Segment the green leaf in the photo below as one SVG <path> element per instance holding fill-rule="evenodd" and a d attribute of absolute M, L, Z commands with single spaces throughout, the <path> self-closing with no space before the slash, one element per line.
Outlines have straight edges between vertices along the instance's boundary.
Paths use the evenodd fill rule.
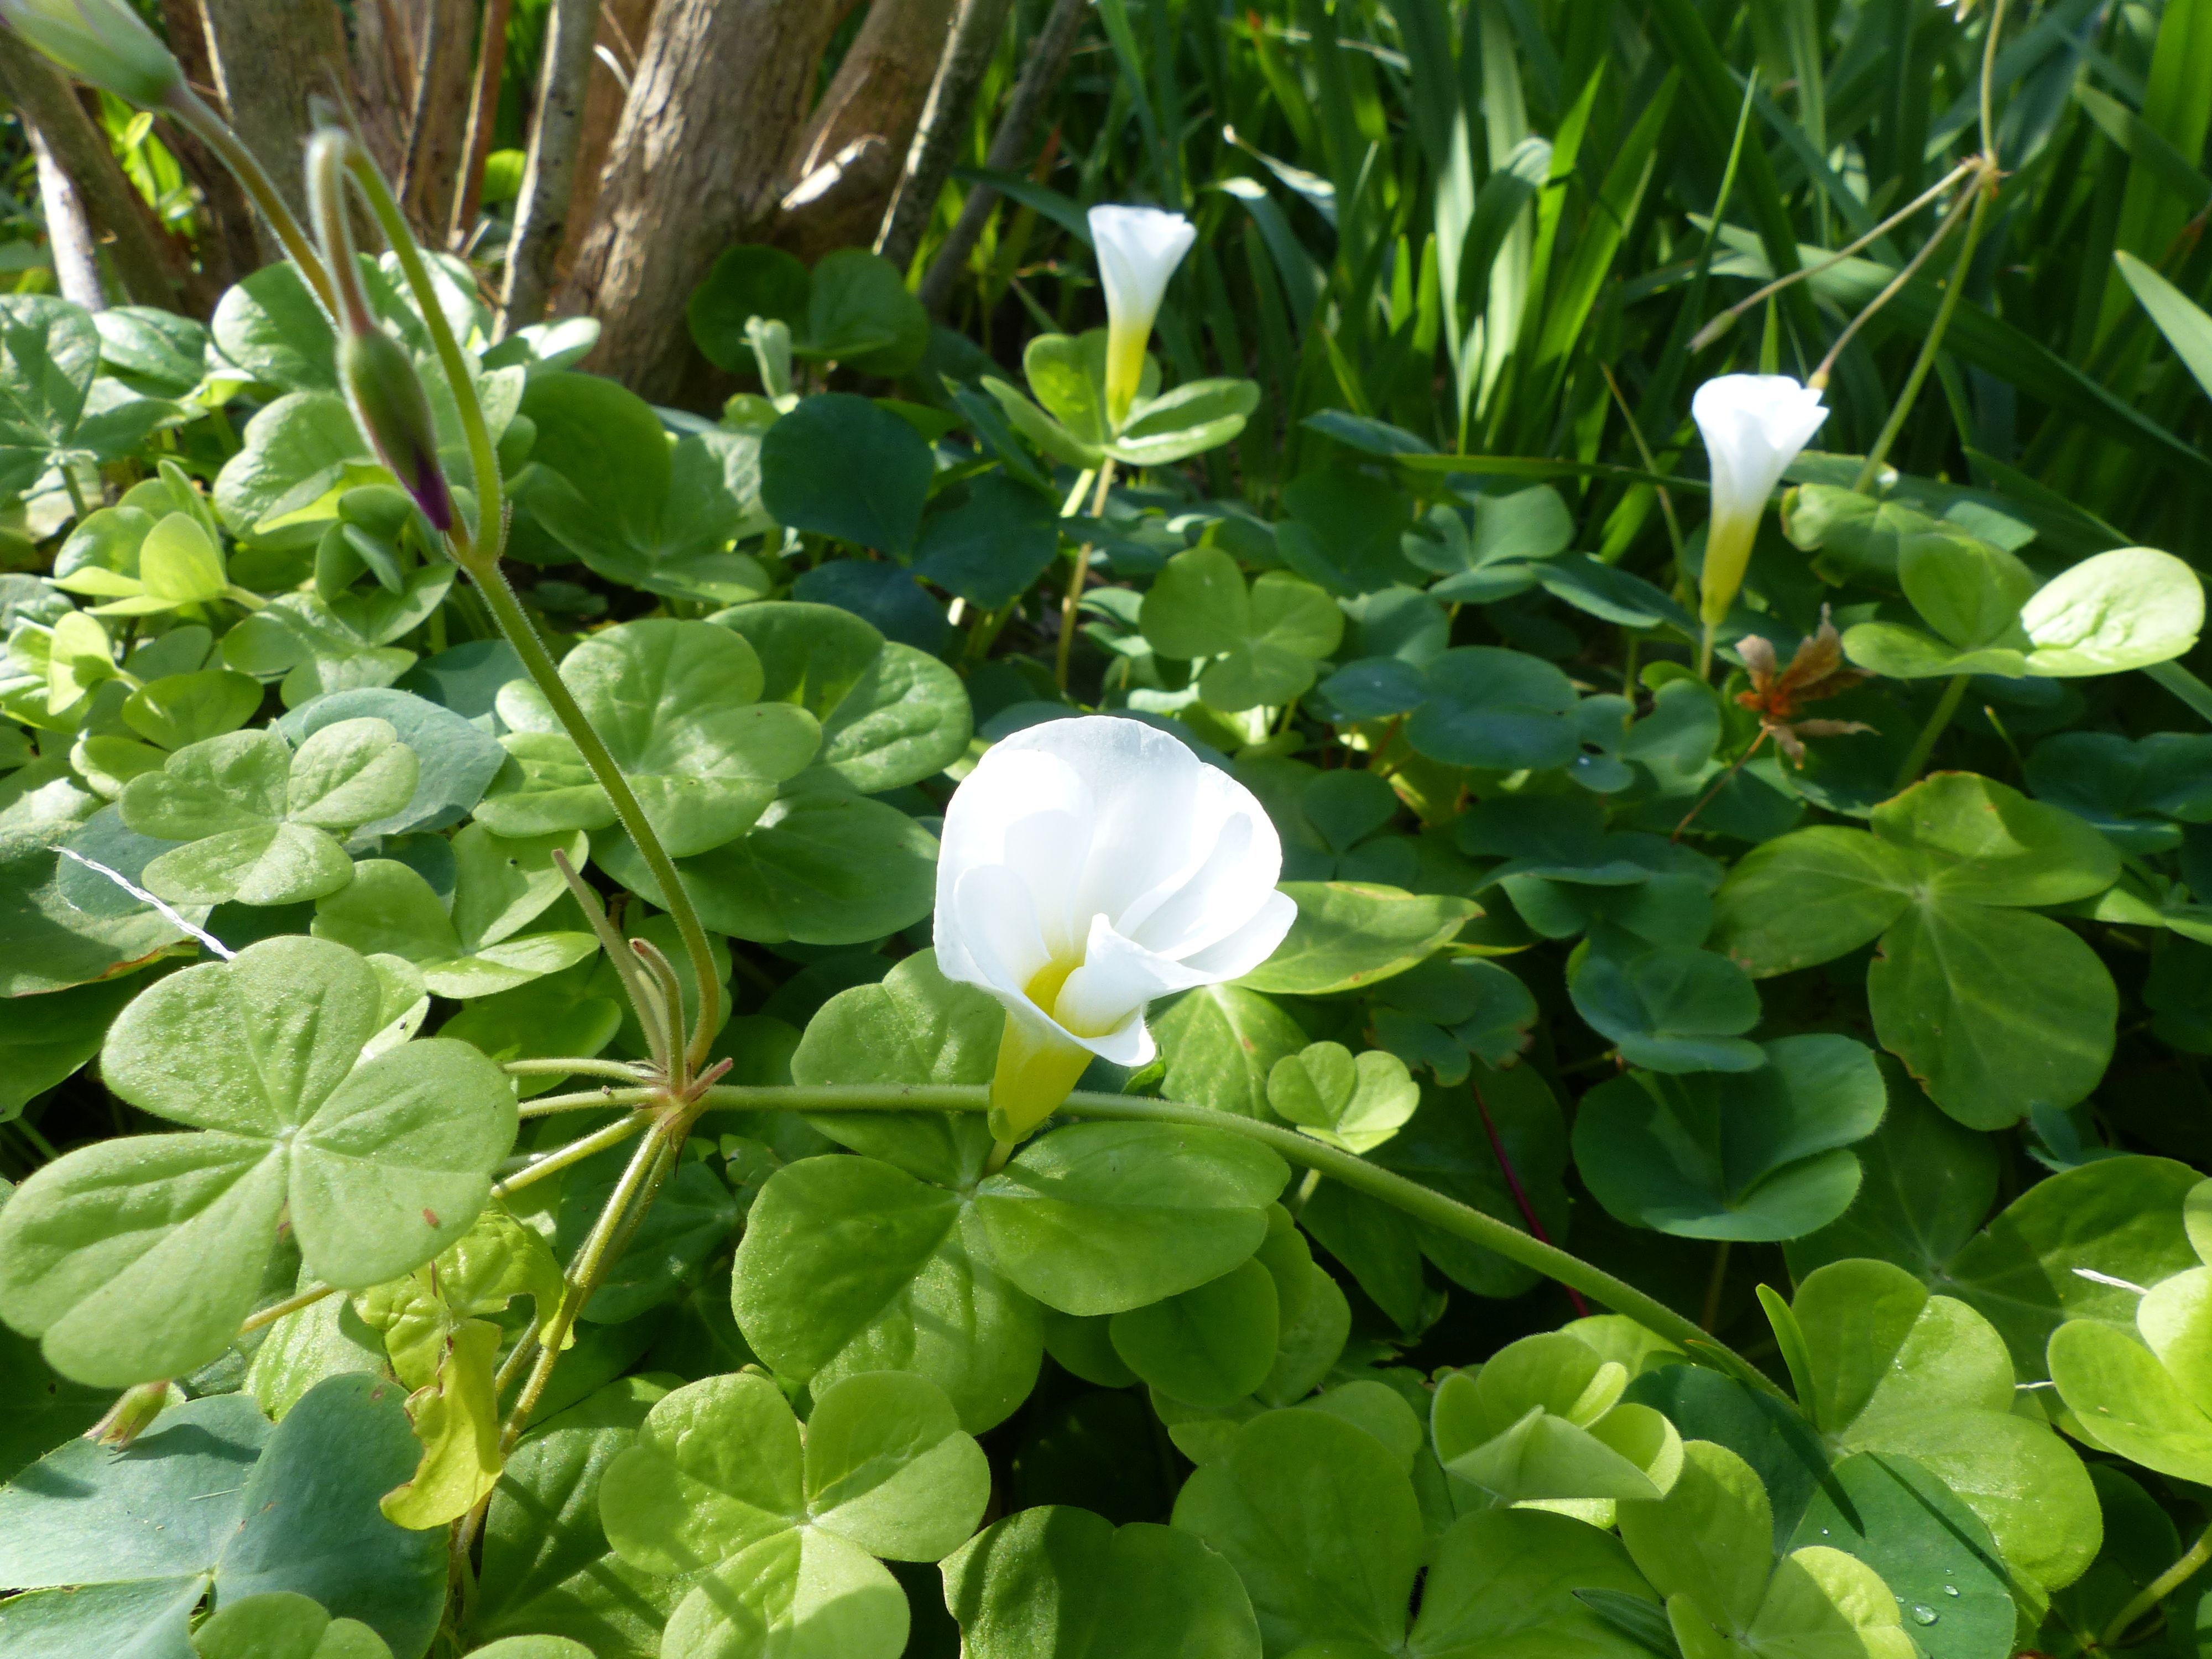
<path fill-rule="evenodd" d="M 1661 1073 L 1749 1072 L 1765 1064 L 1765 1053 L 1741 1036 L 1759 1022 L 1758 991 L 1737 963 L 1714 952 L 1673 945 L 1648 945 L 1616 929 L 1607 929 L 1594 939 L 1569 984 L 1576 1011 L 1595 1029 L 1614 1042 L 1628 1061 Z"/>
<path fill-rule="evenodd" d="M 2177 356 L 2209 396 L 2212 398 L 2212 319 L 2144 261 L 2124 249 L 2115 251 L 2114 258 L 2118 270 Z"/>
<path fill-rule="evenodd" d="M 884 257 L 864 248 L 845 247 L 826 253 L 813 270 L 802 329 L 794 329 L 793 352 L 798 356 L 833 360 L 861 374 L 896 379 L 919 365 L 929 344 L 931 322 L 920 301 L 908 290 L 901 272 Z"/>
<path fill-rule="evenodd" d="M 1465 1516 L 1436 1543 L 1407 1651 L 1423 1659 L 1480 1655 L 1485 1659 L 1644 1659 L 1648 1650 L 1598 1613 L 1593 1603 L 1603 1594 L 1631 1598 L 1659 1612 L 1650 1589 L 1618 1540 L 1577 1519 L 1530 1510 L 1503 1510 Z"/>
<path fill-rule="evenodd" d="M 1285 572 L 1267 572 L 1248 590 L 1234 558 L 1218 547 L 1200 546 L 1175 555 L 1146 595 L 1139 613 L 1139 627 L 1161 655 L 1196 659 L 1206 664 L 1200 678 L 1201 696 L 1209 706 L 1227 712 L 1288 702 L 1312 685 L 1319 662 L 1334 652 L 1343 635 L 1344 614 L 1319 586 Z"/>
<path fill-rule="evenodd" d="M 1966 1128 L 1934 1106 L 1892 1059 L 1882 1066 L 1888 1106 L 1880 1127 L 1854 1149 L 1863 1172 L 1857 1195 L 1844 1215 L 1816 1231 L 1790 1242 L 1786 1252 L 1791 1272 L 1800 1279 L 1829 1262 L 1857 1256 L 1891 1261 L 1926 1279 L 1934 1278 L 1970 1239 L 1994 1202 L 1998 1183 L 1998 1152 L 1990 1138 Z"/>
<path fill-rule="evenodd" d="M 1175 1505 L 1173 1526 L 1196 1536 L 1227 1559 L 1244 1583 L 1268 1654 L 1283 1654 L 1307 1644 L 1341 1643 L 1393 1652 L 1403 1643 L 1414 1579 L 1425 1555 L 1420 1511 L 1410 1481 L 1380 1442 L 1346 1420 L 1317 1412 L 1294 1410 L 1265 1413 L 1239 1429 L 1225 1457 L 1200 1466 L 1184 1484 Z"/>
<path fill-rule="evenodd" d="M 1565 675 L 1550 663 L 1520 652 L 1476 645 L 1450 649 L 1427 665 L 1425 681 L 1427 696 L 1406 723 L 1405 738 L 1420 754 L 1449 765 L 1508 771 L 1566 766 L 1581 750 L 1570 716 L 1577 697 Z"/>
<path fill-rule="evenodd" d="M 1842 1459 L 1814 1498 L 1791 1541 L 1794 1548 L 1824 1543 L 1845 1551 L 1876 1571 L 1903 1606 L 1911 1636 L 1928 1659 L 2010 1659 L 2018 1614 L 2009 1593 L 2005 1563 L 1988 1530 L 1942 1481 L 1909 1457 L 1862 1453 Z"/>
<path fill-rule="evenodd" d="M 1142 397 L 1133 405 L 1109 454 L 1133 468 L 1170 465 L 1234 441 L 1242 432 L 1261 398 L 1259 383 L 1243 379 L 1219 378 L 1188 381 L 1161 395 Z"/>
<path fill-rule="evenodd" d="M 720 933 L 770 944 L 850 945 L 875 940 L 912 925 L 927 915 L 933 901 L 937 841 L 926 829 L 896 807 L 875 799 L 806 792 L 784 797 L 769 805 L 749 833 L 710 852 L 679 861 L 678 869 L 706 926 Z M 661 891 L 627 837 L 610 837 L 598 853 L 599 864 L 635 891 L 658 903 Z"/>
<path fill-rule="evenodd" d="M 231 1602 L 192 1632 L 192 1648 L 200 1659 L 391 1659 L 391 1650 L 372 1629 L 353 1619 L 335 1620 L 313 1599 L 290 1592 L 277 1590 Z"/>
<path fill-rule="evenodd" d="M 1736 1454 L 1709 1441 L 1686 1441 L 1683 1465 L 1673 1486 L 1656 1502 L 1627 1505 L 1619 1513 L 1621 1538 L 1638 1569 L 1664 1597 L 1686 1599 L 1709 1623 L 1742 1631 L 1754 1620 L 1766 1590 L 1772 1557 L 1771 1511 L 1766 1492 L 1751 1467 Z"/>
<path fill-rule="evenodd" d="M 2063 1108 L 2086 1097 L 2102 1078 L 2113 1050 L 2118 993 L 2095 951 L 2067 927 L 2044 917 L 1976 905 L 1932 905 L 1909 912 L 1885 935 L 1883 950 L 1868 971 L 1868 994 L 1877 1035 L 1945 1110 L 1971 1127 L 1991 1129 L 2008 1125 L 2039 1106 Z"/>
<path fill-rule="evenodd" d="M 1024 1510 L 996 1522 L 943 1563 L 945 1602 L 961 1627 L 964 1651 L 974 1659 L 1145 1659 L 1177 1652 L 1205 1654 L 1208 1659 L 1260 1659 L 1262 1649 L 1250 1605 L 1234 1568 L 1185 1531 L 1140 1522 L 1118 1528 L 1086 1510 L 1054 1506 Z"/>
<path fill-rule="evenodd" d="M 1917 866 L 1905 853 L 1872 836 L 1836 826 L 1816 826 L 1755 846 L 1738 862 L 1715 897 L 1712 945 L 1758 979 L 1832 960 L 1873 941 L 1909 908 Z"/>
<path fill-rule="evenodd" d="M 777 522 L 794 530 L 823 535 L 902 559 L 913 547 L 935 466 L 928 444 L 904 420 L 862 397 L 841 392 L 809 397 L 775 422 L 761 442 L 760 460 L 763 501 Z"/>
<path fill-rule="evenodd" d="M 775 602 L 744 606 L 720 621 L 751 643 L 764 672 L 763 701 L 794 702 L 820 722 L 823 742 L 818 761 L 860 794 L 875 794 L 926 780 L 966 754 L 973 727 L 969 706 L 961 678 L 936 659 L 909 646 L 887 641 L 862 618 L 833 606 Z"/>
<path fill-rule="evenodd" d="M 784 1653 L 835 1655 L 851 1659 L 897 1659 L 906 1646 L 909 1620 L 908 1602 L 897 1583 L 878 1562 L 834 1534 L 809 1528 L 782 1533 L 764 1540 L 714 1570 L 677 1607 L 659 1650 L 664 1659 L 758 1659 Z"/>
<path fill-rule="evenodd" d="M 1308 1046 L 1300 1054 L 1278 1060 L 1268 1074 L 1267 1101 L 1278 1114 L 1319 1139 L 1360 1155 L 1389 1141 L 1413 1115 L 1419 1102 L 1419 1091 L 1397 1055 L 1370 1049 L 1355 1057 L 1340 1043 L 1326 1042 Z"/>
<path fill-rule="evenodd" d="M 1281 889 L 1298 904 L 1298 915 L 1285 940 L 1267 962 L 1237 982 L 1245 989 L 1284 994 L 1317 995 L 1360 988 L 1404 973 L 1442 949 L 1480 908 L 1470 901 L 1447 896 L 1418 896 L 1389 887 L 1352 883 L 1281 883 Z"/>
<path fill-rule="evenodd" d="M 683 1593 L 683 1586 L 633 1566 L 609 1553 L 597 1499 L 607 1464 L 630 1446 L 634 1432 L 665 1389 L 637 1376 L 622 1378 L 532 1430 L 511 1454 L 493 1494 L 486 1521 L 479 1595 L 471 1631 L 473 1638 L 522 1638 L 525 1632 L 567 1638 L 600 1659 L 618 1656 L 650 1659 L 658 1652 L 661 1629 Z"/>
<path fill-rule="evenodd" d="M 65 447 L 76 434 L 100 362 L 100 337 L 90 314 L 80 306 L 49 295 L 13 295 L 0 301 L 0 447 L 45 453 Z"/>
<path fill-rule="evenodd" d="M 1273 1065 L 1305 1047 L 1306 1032 L 1273 1001 L 1236 985 L 1203 987 L 1176 998 L 1149 1017 L 1166 1069 L 1164 1092 L 1169 1097 L 1249 1117 L 1266 1116 L 1267 1078 Z"/>
<path fill-rule="evenodd" d="M 325 1282 L 356 1288 L 387 1280 L 427 1260 L 466 1231 L 489 1194 L 490 1170 L 513 1142 L 514 1094 L 500 1072 L 468 1045 L 440 1039 L 399 1046 L 362 1061 L 362 1045 L 384 1023 L 377 976 L 355 952 L 327 942 L 283 937 L 161 981 L 127 1008 L 109 1033 L 102 1060 L 108 1087 L 128 1103 L 205 1133 L 99 1141 L 43 1168 L 0 1212 L 0 1307 L 16 1328 L 42 1338 L 49 1360 L 68 1374 L 116 1386 L 190 1371 L 223 1352 L 256 1296 L 281 1214 L 286 1212 L 311 1272 Z"/>
<path fill-rule="evenodd" d="M 1994 646 L 2019 647 L 2021 608 L 2037 587 L 2035 577 L 2014 555 L 1981 539 L 1943 529 L 1905 536 L 1899 544 L 1898 574 L 1905 595 L 1930 629 L 1960 652 Z"/>
<path fill-rule="evenodd" d="M 42 997 L 35 1005 L 36 1018 L 22 1013 L 0 1029 L 0 1122 L 19 1116 L 26 1103 L 71 1076 L 98 1052 L 108 1027 L 123 1007 L 142 987 L 127 977 L 74 988 Z"/>
<path fill-rule="evenodd" d="M 57 844 L 70 840 L 79 826 L 66 817 L 27 829 L 0 831 L 0 994 L 16 999 L 101 980 L 149 958 L 185 936 L 181 929 L 148 905 L 88 908 L 74 898 L 68 872 L 88 873 L 58 854 Z"/>
<path fill-rule="evenodd" d="M 2014 790 L 1971 774 L 1948 773 L 1929 778 L 1875 809 L 1870 820 L 1875 834 L 1882 840 L 1923 854 L 1923 878 L 1941 899 L 1998 905 L 2033 906 L 2057 904 L 2092 896 L 2111 884 L 2119 873 L 2119 857 L 2104 838 L 2068 812 L 2028 800 Z"/>
<path fill-rule="evenodd" d="M 2104 674 L 2154 665 L 2183 656 L 2193 648 L 2203 629 L 2204 603 L 2202 585 L 2191 568 L 2167 553 L 2132 546 L 2100 553 L 2075 565 L 2037 592 L 2022 610 L 2021 622 L 2034 647 L 2027 655 L 2027 670 L 2033 675 L 2063 678 Z"/>
<path fill-rule="evenodd" d="M 1260 1262 L 1248 1260 L 1225 1273 L 1192 1290 L 1115 1314 L 1109 1331 L 1115 1353 L 1139 1378 L 1173 1400 L 1200 1407 L 1226 1407 L 1252 1393 L 1267 1380 L 1274 1364 L 1280 1331 L 1279 1302 L 1273 1278 Z"/>
<path fill-rule="evenodd" d="M 1864 1139 L 1880 1124 L 1887 1097 L 1873 1053 L 1841 1036 L 1800 1036 L 1763 1043 L 1765 1065 L 1739 1075 L 1708 1073 L 1678 1079 L 1656 1074 L 1632 1075 L 1600 1085 L 1583 1098 L 1575 1126 L 1576 1165 L 1594 1195 L 1620 1220 L 1681 1237 L 1768 1241 L 1801 1237 L 1837 1219 L 1851 1204 L 1860 1187 L 1860 1161 L 1845 1149 Z"/>
<path fill-rule="evenodd" d="M 1005 1419 L 1030 1393 L 1042 1353 L 1037 1305 L 993 1266 L 969 1204 L 874 1159 L 842 1156 L 805 1159 L 775 1172 L 755 1201 L 737 1255 L 732 1288 L 733 1310 L 748 1344 L 779 1373 L 823 1388 L 860 1371 L 907 1370 L 936 1382 L 954 1402 L 964 1429 L 976 1433 Z"/>
<path fill-rule="evenodd" d="M 976 988 L 945 980 L 931 950 L 902 958 L 878 983 L 853 987 L 831 998 L 811 1019 L 791 1060 L 792 1081 L 803 1085 L 887 1084 L 974 1085 L 989 1082 L 1006 1018 L 997 1001 Z M 822 1133 L 851 1148 L 946 1188 L 970 1187 L 981 1176 L 993 1140 L 978 1115 L 860 1112 L 818 1115 L 809 1121 Z"/>
<path fill-rule="evenodd" d="M 687 314 L 691 337 L 704 356 L 719 368 L 734 372 L 752 369 L 755 359 L 745 331 L 747 323 L 755 317 L 783 322 L 796 333 L 804 327 L 812 278 L 803 263 L 790 253 L 775 247 L 743 245 L 728 248 L 718 257 L 688 301 Z"/>
<path fill-rule="evenodd" d="M 684 858 L 721 846 L 751 828 L 775 798 L 776 785 L 803 769 L 819 746 L 819 728 L 811 716 L 790 704 L 759 702 L 763 671 L 749 644 L 729 630 L 706 623 L 659 619 L 627 623 L 596 635 L 570 652 L 562 663 L 562 677 L 623 771 L 671 855 Z M 549 734 L 560 732 L 559 723 L 534 686 L 519 681 L 501 693 L 501 713 L 512 726 Z"/>
<path fill-rule="evenodd" d="M 23 1588 L 81 1586 L 90 1619 L 100 1617 L 100 1591 L 167 1589 L 177 1636 L 167 1648 L 154 1644 L 155 1619 L 110 1626 L 116 1637 L 147 1635 L 149 1652 L 183 1652 L 184 1614 L 210 1583 L 216 1612 L 278 1592 L 312 1598 L 331 1618 L 365 1624 L 401 1659 L 422 1659 L 436 1629 L 445 1596 L 444 1540 L 398 1528 L 378 1513 L 378 1496 L 413 1468 L 417 1452 L 396 1386 L 361 1376 L 332 1378 L 313 1389 L 273 1430 L 244 1395 L 214 1396 L 169 1410 L 127 1451 L 73 1440 L 0 1492 L 2 1577 Z M 316 1659 L 366 1659 L 343 1648 Z"/>
<path fill-rule="evenodd" d="M 216 477 L 212 499 L 223 523 L 236 535 L 265 532 L 292 514 L 314 507 L 344 484 L 387 479 L 343 399 L 330 391 L 292 392 L 265 405 L 249 420 L 242 432 L 243 447 L 226 463 Z"/>
<path fill-rule="evenodd" d="M 975 1188 L 973 1208 L 1007 1278 L 1051 1308 L 1081 1316 L 1135 1310 L 1216 1279 L 1252 1255 L 1267 1231 L 1264 1210 L 1288 1182 L 1289 1170 L 1274 1152 L 1237 1135 L 1201 1128 L 1133 1123 L 1071 1125 L 1030 1141 L 1006 1168 Z"/>

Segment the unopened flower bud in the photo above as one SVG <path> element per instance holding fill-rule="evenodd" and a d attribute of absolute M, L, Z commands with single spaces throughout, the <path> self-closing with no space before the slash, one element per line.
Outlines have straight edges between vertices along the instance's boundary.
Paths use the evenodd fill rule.
<path fill-rule="evenodd" d="M 138 1384 L 122 1394 L 100 1421 L 86 1432 L 83 1437 L 112 1448 L 126 1448 L 153 1423 L 169 1401 L 172 1384 L 167 1378 Z"/>
<path fill-rule="evenodd" d="M 435 430 L 428 398 L 413 362 L 402 346 L 378 329 L 342 331 L 335 356 L 338 379 L 356 419 L 375 453 L 440 532 L 451 529 L 453 520 L 452 496 L 439 462 Z"/>
<path fill-rule="evenodd" d="M 178 62 L 125 0 L 0 0 L 0 21 L 73 77 L 142 106 L 158 106 L 185 82 Z"/>

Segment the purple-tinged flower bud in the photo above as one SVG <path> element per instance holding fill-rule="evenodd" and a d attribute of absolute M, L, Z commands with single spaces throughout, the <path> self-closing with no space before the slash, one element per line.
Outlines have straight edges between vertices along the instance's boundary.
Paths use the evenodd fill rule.
<path fill-rule="evenodd" d="M 423 385 L 407 351 L 388 336 L 373 328 L 364 331 L 342 331 L 336 350 L 337 374 L 354 416 L 375 453 L 440 532 L 453 528 L 453 511 L 452 495 L 439 462 L 434 424 Z"/>
<path fill-rule="evenodd" d="M 185 82 L 177 60 L 125 0 L 0 0 L 0 20 L 74 78 L 144 107 L 158 106 Z"/>

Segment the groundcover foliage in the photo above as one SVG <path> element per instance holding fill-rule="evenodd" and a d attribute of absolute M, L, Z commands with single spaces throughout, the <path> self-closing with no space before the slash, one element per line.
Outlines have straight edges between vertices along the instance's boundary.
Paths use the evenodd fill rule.
<path fill-rule="evenodd" d="M 2203 6 L 1699 5 L 1352 0 L 1228 10 L 1100 0 L 1114 81 L 1061 95 L 1082 197 L 1166 204 L 1099 214 L 1019 175 L 945 327 L 873 253 L 728 250 L 692 300 L 693 343 L 730 382 L 719 415 L 654 407 L 588 368 L 589 325 L 501 333 L 463 261 L 421 254 L 365 153 L 334 130 L 308 155 L 312 229 L 198 322 L 0 296 L 0 474 L 13 491 L 0 707 L 0 1656 L 553 1659 L 1963 1659 L 2198 1650 L 2212 1619 L 2212 691 L 2194 674 L 2206 543 L 2212 11 Z M 31 7 L 24 29 L 101 85 L 116 65 Z M 394 246 L 354 251 L 356 205 Z"/>

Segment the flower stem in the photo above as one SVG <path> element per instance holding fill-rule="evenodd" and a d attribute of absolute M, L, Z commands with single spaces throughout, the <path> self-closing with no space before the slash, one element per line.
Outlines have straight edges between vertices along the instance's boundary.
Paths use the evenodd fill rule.
<path fill-rule="evenodd" d="M 187 87 L 180 83 L 169 94 L 164 107 L 203 142 L 206 143 L 252 198 L 328 315 L 337 316 L 337 300 L 329 273 L 307 234 L 258 161 L 227 124 Z"/>
<path fill-rule="evenodd" d="M 1996 184 L 1993 167 L 1971 187 L 1972 204 L 1948 285 L 1906 381 L 1860 470 L 1853 489 L 1859 493 L 1870 493 L 1888 451 L 1900 432 L 1931 369 L 1966 282 Z M 1912 268 L 1909 265 L 1899 276 L 1909 276 Z M 1945 231 L 1958 215 L 1955 209 Z"/>
<path fill-rule="evenodd" d="M 294 1313 L 313 1305 L 335 1292 L 337 1287 L 327 1285 L 319 1285 L 253 1313 L 242 1321 L 240 1329 L 240 1335 L 271 1324 Z"/>
<path fill-rule="evenodd" d="M 1549 1244 L 1548 1234 L 1519 1177 L 1490 1112 L 1480 1086 L 1470 1080 L 1469 1087 L 1492 1150 L 1511 1195 L 1528 1225 L 1530 1234 L 1540 1242 Z M 1566 1291 L 1579 1317 L 1589 1317 L 1589 1308 L 1582 1293 L 1569 1285 Z M 1315 1172 L 1310 1172 L 1308 1180 L 1312 1182 Z"/>
<path fill-rule="evenodd" d="M 1607 1272 L 1504 1222 L 1358 1157 L 1288 1129 L 1202 1107 L 1133 1097 L 1079 1091 L 1069 1095 L 1057 1110 L 1080 1119 L 1153 1122 L 1214 1129 L 1260 1141 L 1296 1166 L 1316 1171 L 1443 1232 L 1477 1243 L 1633 1320 L 1691 1353 L 1762 1392 L 1781 1395 L 1776 1385 L 1741 1357 L 1658 1300 Z M 702 1091 L 702 1104 L 714 1109 L 799 1110 L 811 1114 L 916 1109 L 968 1113 L 988 1112 L 989 1090 L 984 1085 L 854 1085 L 797 1086 L 719 1085 Z"/>
<path fill-rule="evenodd" d="M 1085 541 L 1076 551 L 1061 607 L 1060 625 L 1055 652 L 1055 684 L 1063 693 L 1069 684 L 1073 642 L 1081 597 L 1086 580 L 1092 544 Z M 1101 515 L 1115 473 L 1116 464 L 1110 457 L 1103 462 L 1097 472 L 1091 515 L 1095 520 Z M 1076 490 L 1070 495 L 1071 504 L 1079 501 L 1085 480 L 1079 478 Z"/>
<path fill-rule="evenodd" d="M 2160 1604 L 2212 1559 L 2212 1528 L 2208 1528 L 2182 1556 L 2136 1594 L 2110 1621 L 2094 1645 L 2100 1649 L 2118 1646 L 2132 1624 Z"/>
<path fill-rule="evenodd" d="M 1938 739 L 1954 717 L 1972 677 L 1961 674 L 1952 677 L 1947 684 L 1934 708 L 1900 768 L 1893 785 L 1893 794 L 1899 793 L 1917 780 Z"/>
<path fill-rule="evenodd" d="M 503 1195 L 571 1166 L 642 1131 L 653 1120 L 653 1113 L 639 1109 L 629 1115 L 539 1158 L 495 1182 L 495 1190 Z M 641 1107 L 660 1095 L 656 1090 L 617 1091 L 617 1097 L 601 1102 L 611 1106 L 628 1104 Z"/>

